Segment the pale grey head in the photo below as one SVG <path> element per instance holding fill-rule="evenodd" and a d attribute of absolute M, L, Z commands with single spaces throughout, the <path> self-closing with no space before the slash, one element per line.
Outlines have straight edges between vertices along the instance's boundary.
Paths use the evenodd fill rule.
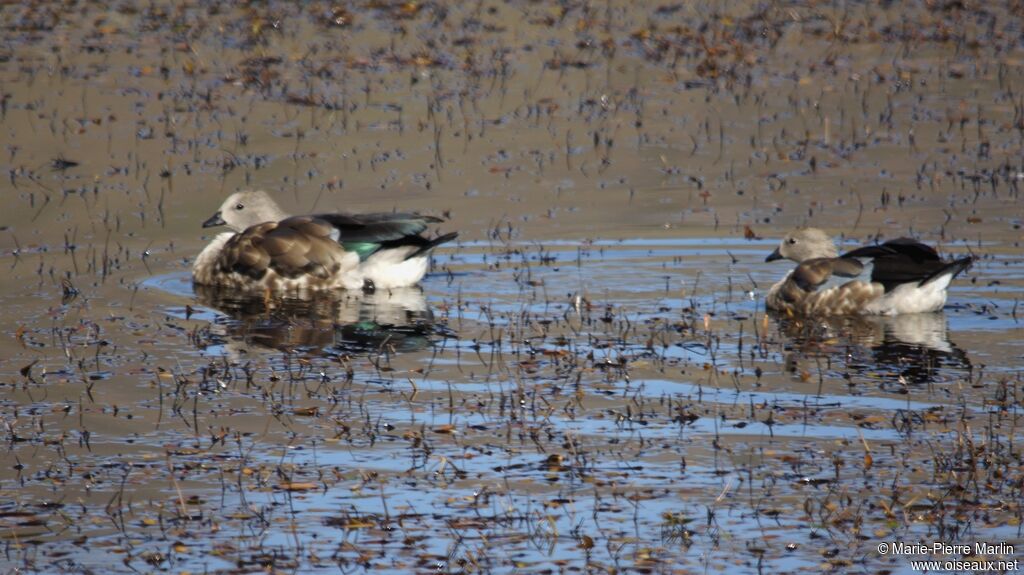
<path fill-rule="evenodd" d="M 227 198 L 217 212 L 203 223 L 203 228 L 224 225 L 236 232 L 240 232 L 256 224 L 271 221 L 279 221 L 288 217 L 278 206 L 267 193 L 257 190 L 235 192 Z"/>
<path fill-rule="evenodd" d="M 788 259 L 800 263 L 810 259 L 819 258 L 831 258 L 838 257 L 838 251 L 831 237 L 821 229 L 807 227 L 795 229 L 787 234 L 780 243 L 779 247 L 767 257 L 765 261 L 773 261 L 781 259 Z"/>

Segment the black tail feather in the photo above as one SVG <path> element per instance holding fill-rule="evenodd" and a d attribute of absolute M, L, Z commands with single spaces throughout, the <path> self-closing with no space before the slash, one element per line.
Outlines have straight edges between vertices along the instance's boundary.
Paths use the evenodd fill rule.
<path fill-rule="evenodd" d="M 431 250 L 437 246 L 446 243 L 455 239 L 458 237 L 458 232 L 453 232 L 430 239 L 422 238 L 425 240 L 416 251 L 407 256 L 406 259 L 410 259 L 421 255 Z"/>
<path fill-rule="evenodd" d="M 951 280 L 971 266 L 976 259 L 971 256 L 958 259 L 948 264 L 937 270 L 929 276 L 922 280 L 919 285 L 923 286 L 943 276 L 950 275 Z"/>

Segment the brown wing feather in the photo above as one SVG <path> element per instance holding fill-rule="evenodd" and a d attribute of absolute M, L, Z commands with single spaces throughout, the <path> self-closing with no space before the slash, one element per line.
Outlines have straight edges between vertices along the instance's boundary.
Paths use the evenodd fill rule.
<path fill-rule="evenodd" d="M 225 245 L 218 263 L 224 273 L 234 272 L 259 280 L 271 271 L 282 277 L 291 278 L 308 275 L 325 280 L 340 270 L 345 253 L 343 248 L 330 238 L 331 228 L 327 223 L 308 216 L 300 216 L 276 222 L 268 222 L 253 226 L 231 238 Z"/>
<path fill-rule="evenodd" d="M 859 260 L 841 257 L 831 259 L 832 267 L 832 274 L 843 277 L 857 277 L 863 272 L 864 266 Z"/>
<path fill-rule="evenodd" d="M 310 240 L 309 236 L 304 236 L 298 233 L 294 230 L 282 227 L 274 230 L 270 233 L 261 236 L 258 242 L 254 242 L 267 252 L 271 257 L 286 256 L 290 254 L 305 252 L 308 248 L 307 244 Z"/>
<path fill-rule="evenodd" d="M 309 237 L 328 239 L 334 229 L 327 221 L 310 216 L 296 216 L 284 220 L 279 223 L 281 227 L 289 229 Z"/>
<path fill-rule="evenodd" d="M 860 274 L 864 266 L 857 260 L 841 258 L 815 258 L 803 262 L 797 266 L 789 278 L 805 291 L 813 291 L 829 281 L 833 275 L 844 277 L 855 277 Z"/>

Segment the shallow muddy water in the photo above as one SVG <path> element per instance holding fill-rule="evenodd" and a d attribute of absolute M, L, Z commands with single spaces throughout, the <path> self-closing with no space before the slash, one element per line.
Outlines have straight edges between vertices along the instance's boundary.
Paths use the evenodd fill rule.
<path fill-rule="evenodd" d="M 881 554 L 882 542 L 1008 543 L 985 560 L 1021 560 L 1024 481 L 1021 450 L 1023 233 L 1024 55 L 1019 7 L 1004 4 L 604 3 L 372 3 L 331 4 L 29 4 L 0 6 L 0 126 L 3 132 L 0 305 L 0 405 L 5 443 L 0 476 L 0 565 L 4 572 L 467 572 L 912 572 L 911 559 L 959 560 L 961 554 Z M 460 232 L 459 241 L 436 249 L 432 271 L 417 289 L 267 299 L 191 286 L 190 263 L 212 235 L 199 226 L 230 192 L 249 187 L 267 189 L 291 212 L 417 210 L 446 218 L 438 230 Z M 824 227 L 847 247 L 907 234 L 978 262 L 952 285 L 944 311 L 914 316 L 803 321 L 764 312 L 764 295 L 789 264 L 763 262 L 786 230 L 804 223 Z"/>

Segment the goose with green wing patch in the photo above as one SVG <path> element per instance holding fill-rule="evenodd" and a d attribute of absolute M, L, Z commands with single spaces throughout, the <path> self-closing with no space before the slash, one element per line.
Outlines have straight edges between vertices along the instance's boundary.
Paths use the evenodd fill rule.
<path fill-rule="evenodd" d="M 197 257 L 193 265 L 193 281 L 198 284 L 238 289 L 260 289 L 278 291 L 338 289 L 390 289 L 412 286 L 420 281 L 428 269 L 430 252 L 434 247 L 457 238 L 457 232 L 429 238 L 423 234 L 430 224 L 442 222 L 441 218 L 413 213 L 326 214 L 290 216 L 281 209 L 267 193 L 260 191 L 240 191 L 228 197 L 217 212 L 203 223 L 203 228 L 225 225 L 233 231 L 218 234 Z"/>

